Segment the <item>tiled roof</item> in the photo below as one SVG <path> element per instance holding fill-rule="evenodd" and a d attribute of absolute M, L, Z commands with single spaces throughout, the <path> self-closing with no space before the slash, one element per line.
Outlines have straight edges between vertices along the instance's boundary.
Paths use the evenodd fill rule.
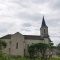
<path fill-rule="evenodd" d="M 43 40 L 41 37 L 41 36 L 29 35 L 24 35 L 24 38 L 27 39 L 38 40 Z"/>
<path fill-rule="evenodd" d="M 0 39 L 11 39 L 12 34 L 8 34 L 8 35 L 1 37 Z"/>
<path fill-rule="evenodd" d="M 42 37 L 41 36 L 29 35 L 23 35 L 25 39 L 29 39 L 36 40 L 44 40 L 40 38 Z M 12 34 L 8 34 L 8 35 L 1 37 L 0 39 L 11 39 Z"/>

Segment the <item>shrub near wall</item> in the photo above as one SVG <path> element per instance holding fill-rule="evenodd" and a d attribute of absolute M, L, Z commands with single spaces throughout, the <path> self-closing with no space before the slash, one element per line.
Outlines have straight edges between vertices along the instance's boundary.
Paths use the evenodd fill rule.
<path fill-rule="evenodd" d="M 2 52 L 4 51 L 0 51 L 0 60 L 33 60 L 33 57 L 32 59 L 24 57 L 12 57 L 4 53 Z M 60 60 L 60 58 L 52 58 L 50 59 L 46 59 L 49 60 Z M 40 60 L 40 58 L 35 58 L 35 60 Z"/>

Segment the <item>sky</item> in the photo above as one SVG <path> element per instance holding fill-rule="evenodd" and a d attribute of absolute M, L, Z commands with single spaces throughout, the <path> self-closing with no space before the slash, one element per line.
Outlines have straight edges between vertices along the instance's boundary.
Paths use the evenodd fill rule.
<path fill-rule="evenodd" d="M 19 32 L 24 35 L 40 35 L 40 29 L 42 21 L 43 15 L 45 18 L 46 24 L 49 28 L 49 35 L 55 46 L 56 45 L 59 43 L 60 43 L 60 0 L 0 0 L 0 37 L 1 37 L 8 34 L 13 34 L 17 32 Z"/>

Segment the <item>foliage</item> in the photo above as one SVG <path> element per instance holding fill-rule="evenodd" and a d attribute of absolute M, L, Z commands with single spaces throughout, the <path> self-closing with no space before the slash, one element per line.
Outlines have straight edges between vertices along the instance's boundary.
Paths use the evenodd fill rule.
<path fill-rule="evenodd" d="M 49 45 L 50 49 L 51 50 L 52 50 L 56 48 L 52 42 L 51 41 Z"/>
<path fill-rule="evenodd" d="M 4 51 L 0 51 L 0 60 L 34 60 L 29 58 L 23 57 L 13 57 L 8 55 L 4 53 L 2 52 Z M 51 59 L 47 59 L 50 60 L 60 60 L 60 58 L 49 58 Z M 39 58 L 35 58 L 35 60 L 42 60 Z M 45 59 L 44 58 L 44 60 L 45 60 Z"/>
<path fill-rule="evenodd" d="M 9 57 L 5 55 L 7 54 L 3 53 L 2 49 L 5 48 L 6 48 L 7 44 L 5 41 L 1 40 L 0 41 L 0 60 L 9 60 L 7 58 Z"/>
<path fill-rule="evenodd" d="M 34 57 L 36 50 L 35 51 L 36 47 L 35 45 L 32 45 L 28 47 L 28 51 L 30 56 L 30 58 Z"/>
<path fill-rule="evenodd" d="M 60 43 L 56 46 L 57 50 L 57 55 L 60 56 Z"/>
<path fill-rule="evenodd" d="M 5 41 L 1 40 L 0 41 L 0 50 L 3 50 L 1 49 L 6 48 L 7 44 Z"/>
<path fill-rule="evenodd" d="M 11 60 L 10 56 L 6 54 L 1 50 L 0 51 L 0 60 Z"/>
<path fill-rule="evenodd" d="M 13 57 L 15 58 L 9 57 L 8 56 L 5 58 L 0 58 L 0 60 L 30 60 L 30 58 L 21 57 L 17 58 Z M 50 58 L 52 59 L 47 59 L 50 60 L 60 60 L 60 58 Z M 40 58 L 36 58 L 35 60 L 42 60 Z M 33 60 L 32 58 L 31 60 Z M 45 59 L 44 58 L 44 60 L 45 60 Z"/>
<path fill-rule="evenodd" d="M 42 59 L 45 58 L 46 52 L 49 47 L 49 45 L 47 44 L 41 43 L 38 43 L 34 44 L 28 47 L 28 50 L 30 57 L 34 57 L 35 55 L 38 56 L 37 53 L 40 53 L 40 56 Z"/>
<path fill-rule="evenodd" d="M 57 50 L 60 50 L 60 42 L 57 46 Z"/>

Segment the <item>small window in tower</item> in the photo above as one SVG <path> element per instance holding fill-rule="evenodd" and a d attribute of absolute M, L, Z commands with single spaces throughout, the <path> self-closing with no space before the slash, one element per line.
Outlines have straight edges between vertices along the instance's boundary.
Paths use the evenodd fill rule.
<path fill-rule="evenodd" d="M 44 35 L 45 33 L 45 28 L 44 30 Z"/>
<path fill-rule="evenodd" d="M 18 49 L 18 43 L 16 43 L 16 49 Z"/>

